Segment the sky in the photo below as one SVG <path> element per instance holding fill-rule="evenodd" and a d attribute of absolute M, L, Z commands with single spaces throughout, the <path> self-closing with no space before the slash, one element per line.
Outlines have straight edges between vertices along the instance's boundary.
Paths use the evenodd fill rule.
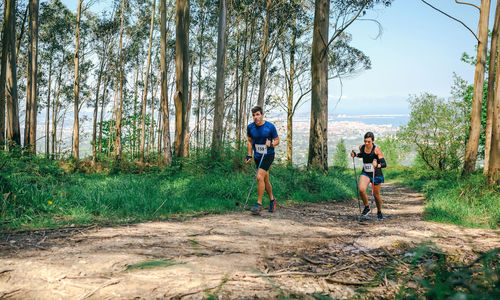
<path fill-rule="evenodd" d="M 420 0 L 395 0 L 390 7 L 379 6 L 363 18 L 374 18 L 382 25 L 382 35 L 375 39 L 378 34 L 378 26 L 373 22 L 357 20 L 347 30 L 353 37 L 352 45 L 369 56 L 372 62 L 372 69 L 342 80 L 342 97 L 339 101 L 341 87 L 338 80 L 330 80 L 329 85 L 329 114 L 363 115 L 368 114 L 405 114 L 409 112 L 407 100 L 409 95 L 416 95 L 427 92 L 443 97 L 448 97 L 453 83 L 453 72 L 472 83 L 474 75 L 474 66 L 468 65 L 460 60 L 462 53 L 466 52 L 475 56 L 476 39 L 464 26 L 427 6 Z M 458 4 L 451 0 L 427 0 L 428 2 L 462 21 L 477 34 L 477 26 L 479 18 L 479 10 L 471 6 Z M 307 115 L 310 111 L 310 103 L 306 103 L 298 110 L 298 114 Z M 70 9 L 76 10 L 77 0 L 62 0 Z M 496 0 L 491 2 L 490 27 L 492 27 Z M 98 0 L 93 9 L 103 8 L 108 1 Z M 481 0 L 467 0 L 480 6 Z"/>
<path fill-rule="evenodd" d="M 353 45 L 370 57 L 372 62 L 372 69 L 364 72 L 352 78 L 343 80 L 343 88 L 342 99 L 333 111 L 340 95 L 340 86 L 338 81 L 333 80 L 329 82 L 329 113 L 352 114 L 395 114 L 408 113 L 407 99 L 410 94 L 416 95 L 427 92 L 443 97 L 449 97 L 452 84 L 454 72 L 472 84 L 474 76 L 474 67 L 459 60 L 464 52 L 476 56 L 476 39 L 463 25 L 449 18 L 426 5 L 421 0 L 395 0 L 389 8 L 379 8 L 369 13 L 366 18 L 374 18 L 380 22 L 383 28 L 383 34 L 377 40 L 378 26 L 372 22 L 356 21 L 347 31 L 353 35 Z M 454 0 L 427 0 L 433 5 L 462 21 L 477 34 L 479 10 L 472 6 L 456 4 Z M 496 1 L 491 1 L 490 28 L 492 28 Z M 478 0 L 468 0 L 479 6 L 482 2 Z M 308 106 L 305 110 L 311 110 Z"/>

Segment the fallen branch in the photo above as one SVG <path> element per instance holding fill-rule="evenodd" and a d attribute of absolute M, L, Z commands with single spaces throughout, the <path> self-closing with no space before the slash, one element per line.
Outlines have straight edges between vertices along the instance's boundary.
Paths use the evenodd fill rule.
<path fill-rule="evenodd" d="M 187 236 L 191 237 L 203 235 L 210 234 L 211 232 L 214 228 L 210 228 L 209 230 L 199 233 L 191 234 Z"/>
<path fill-rule="evenodd" d="M 267 274 L 253 274 L 247 275 L 250 277 L 275 277 L 292 275 L 295 276 L 302 276 L 323 277 L 327 277 L 335 273 L 351 268 L 355 264 L 351 264 L 351 265 L 338 269 L 327 272 L 320 273 L 306 272 L 283 272 Z"/>
<path fill-rule="evenodd" d="M 406 266 L 407 264 L 407 263 L 400 259 L 396 257 L 392 254 L 386 249 L 383 247 L 381 248 L 384 253 L 388 256 L 394 259 L 402 264 Z"/>
<path fill-rule="evenodd" d="M 156 210 L 152 215 L 153 216 L 157 213 L 159 209 L 163 206 L 168 199 L 165 199 L 163 202 Z"/>
<path fill-rule="evenodd" d="M 98 287 L 92 291 L 93 292 L 88 293 L 81 298 L 79 299 L 85 299 L 89 298 L 93 295 L 99 290 L 108 286 L 117 284 L 121 281 L 120 280 L 116 280 L 104 284 Z"/>
<path fill-rule="evenodd" d="M 204 292 L 208 290 L 212 290 L 218 288 L 219 286 L 218 284 L 217 286 L 211 287 L 196 291 L 182 294 L 176 295 L 169 298 L 167 299 L 180 299 L 184 297 L 197 294 L 201 292 Z"/>
<path fill-rule="evenodd" d="M 6 298 L 13 295 L 14 294 L 20 291 L 22 289 L 15 289 L 17 290 L 7 291 L 9 292 L 0 293 L 0 299 L 4 299 L 4 297 Z"/>
<path fill-rule="evenodd" d="M 307 262 L 311 263 L 312 264 L 319 265 L 324 263 L 320 261 L 316 261 L 311 259 L 306 256 L 301 256 L 301 258 Z"/>
<path fill-rule="evenodd" d="M 348 281 L 335 279 L 329 278 L 324 279 L 329 283 L 334 283 L 346 285 L 365 285 L 370 283 L 366 281 L 353 282 L 355 281 Z"/>

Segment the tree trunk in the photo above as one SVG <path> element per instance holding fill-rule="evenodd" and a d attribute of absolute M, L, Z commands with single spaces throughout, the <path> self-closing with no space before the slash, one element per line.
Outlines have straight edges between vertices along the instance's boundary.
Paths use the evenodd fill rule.
<path fill-rule="evenodd" d="M 241 126 L 240 130 L 242 133 L 242 135 L 246 135 L 245 130 L 246 126 L 247 114 L 247 106 L 248 90 L 250 75 L 250 66 L 252 49 L 253 41 L 255 33 L 255 18 L 253 18 L 251 27 L 250 38 L 248 45 L 248 50 L 246 53 L 244 60 L 245 61 L 244 66 L 244 70 L 242 75 L 243 81 L 241 94 L 240 99 L 241 99 L 240 106 L 240 116 L 241 122 L 240 126 Z"/>
<path fill-rule="evenodd" d="M 157 82 L 154 86 L 154 92 L 152 89 L 151 94 L 152 98 L 152 102 L 151 107 L 152 105 L 151 113 L 150 132 L 148 142 L 147 153 L 148 159 L 150 158 L 150 154 L 152 147 L 154 152 L 154 139 L 155 135 L 154 130 L 154 123 L 155 119 L 154 118 L 155 108 L 155 104 L 157 89 L 159 81 L 159 77 L 157 81 Z"/>
<path fill-rule="evenodd" d="M 138 85 L 139 71 L 140 69 L 138 61 L 136 61 L 136 74 L 134 86 L 134 98 L 133 127 L 132 151 L 132 157 L 136 158 L 135 157 L 137 148 L 136 148 L 138 143 L 137 138 L 137 108 L 138 100 L 137 102 L 138 89 Z"/>
<path fill-rule="evenodd" d="M 200 25 L 201 27 L 200 33 L 199 40 L 200 38 L 199 45 L 200 43 L 199 51 L 199 55 L 198 76 L 198 99 L 197 103 L 196 120 L 196 124 L 199 124 L 200 119 L 201 105 L 201 91 L 202 75 L 201 70 L 202 72 L 202 59 L 204 51 L 203 46 L 203 38 L 205 27 L 205 23 L 203 18 Z M 196 130 L 196 147 L 197 151 L 200 146 L 200 126 L 198 125 L 197 129 Z"/>
<path fill-rule="evenodd" d="M 294 94 L 294 87 L 295 65 L 295 53 L 296 31 L 296 17 L 294 13 L 293 17 L 293 21 L 291 31 L 292 31 L 292 35 L 290 47 L 290 66 L 288 82 L 287 117 L 287 163 L 292 166 L 293 160 L 292 156 L 293 154 L 293 124 L 294 106 L 293 102 Z"/>
<path fill-rule="evenodd" d="M 49 158 L 50 150 L 50 116 L 51 100 L 52 70 L 52 66 L 53 62 L 52 57 L 48 59 L 50 59 L 49 66 L 48 90 L 47 104 L 46 111 L 46 127 L 45 146 L 46 158 Z"/>
<path fill-rule="evenodd" d="M 219 16 L 218 33 L 217 56 L 216 94 L 215 109 L 213 126 L 212 145 L 213 156 L 218 153 L 222 144 L 222 134 L 224 118 L 224 103 L 225 81 L 226 53 L 226 0 L 219 0 Z"/>
<path fill-rule="evenodd" d="M 500 2 L 497 2 L 494 23 L 491 40 L 490 57 L 489 66 L 488 81 L 487 104 L 487 115 L 485 135 L 485 152 L 484 167 L 483 174 L 488 174 L 490 152 L 491 148 L 491 143 L 492 129 L 494 109 L 495 85 L 495 68 L 497 57 L 498 52 L 497 43 L 499 35 L 500 17 Z"/>
<path fill-rule="evenodd" d="M 495 95 L 492 107 L 491 145 L 489 153 L 488 170 L 488 177 L 487 179 L 489 183 L 496 186 L 500 185 L 500 92 L 498 88 L 500 85 L 500 75 L 498 71 L 500 68 L 500 59 L 497 59 L 496 66 L 496 71 L 495 84 L 496 88 Z M 498 1 L 497 4 L 495 23 L 500 14 Z M 496 38 L 497 44 L 494 46 L 500 50 L 500 38 Z M 496 35 L 500 34 L 497 29 Z"/>
<path fill-rule="evenodd" d="M 156 81 L 153 98 L 152 120 L 151 125 L 152 123 L 151 130 L 151 136 L 152 140 L 151 145 L 151 151 L 154 151 L 155 147 L 156 139 L 156 134 L 157 130 L 156 129 L 156 125 L 152 125 L 154 124 L 154 120 L 155 106 L 157 95 L 158 89 L 160 82 L 160 76 L 158 76 L 157 83 Z M 157 122 L 159 128 L 161 121 L 161 115 L 159 112 Z M 158 111 L 161 112 L 161 108 L 159 108 Z M 149 157 L 149 151 L 148 153 L 148 159 Z"/>
<path fill-rule="evenodd" d="M 79 94 L 80 90 L 79 75 L 79 58 L 80 30 L 80 23 L 82 4 L 83 0 L 79 0 L 76 23 L 75 53 L 74 60 L 74 115 L 73 138 L 73 159 L 79 159 Z"/>
<path fill-rule="evenodd" d="M 166 165 L 170 165 L 172 160 L 171 153 L 170 130 L 168 104 L 168 88 L 167 65 L 167 58 L 166 53 L 167 47 L 166 42 L 167 44 L 166 9 L 166 0 L 160 0 L 160 9 L 161 13 L 160 30 L 161 56 L 160 62 L 161 72 L 161 100 L 163 111 L 163 126 L 162 130 L 163 134 L 163 160 Z"/>
<path fill-rule="evenodd" d="M 188 79 L 189 59 L 189 15 L 190 5 L 189 0 L 176 0 L 176 83 L 176 90 L 174 98 L 176 110 L 175 149 L 175 155 L 179 157 L 183 157 L 187 156 L 185 144 L 185 140 L 187 128 L 186 117 L 188 114 L 188 87 L 189 83 Z"/>
<path fill-rule="evenodd" d="M 490 0 L 482 0 L 479 24 L 479 40 L 477 50 L 477 60 L 475 72 L 473 99 L 471 114 L 471 118 L 469 138 L 467 142 L 464 167 L 462 175 L 466 175 L 471 173 L 475 170 L 481 127 L 481 123 L 482 103 L 484 82 L 486 58 L 487 54 L 488 26 L 490 4 Z"/>
<path fill-rule="evenodd" d="M 325 0 L 316 0 L 315 5 L 314 26 L 312 48 L 311 66 L 312 80 L 311 109 L 311 117 L 308 162 L 308 168 L 318 168 L 327 171 L 328 167 L 327 131 L 328 121 L 327 115 L 328 109 L 328 66 L 327 55 L 323 55 L 326 50 L 325 40 L 328 38 L 329 24 L 329 1 Z"/>
<path fill-rule="evenodd" d="M 52 123 L 52 130 L 51 134 L 52 142 L 52 146 L 51 153 L 53 158 L 55 158 L 57 149 L 56 145 L 57 143 L 56 135 L 57 131 L 57 120 L 58 122 L 57 116 L 59 112 L 58 110 L 60 106 L 60 100 L 59 102 L 62 77 L 62 72 L 64 65 L 61 63 L 59 70 L 59 73 L 57 79 L 57 85 L 55 99 L 53 106 Z"/>
<path fill-rule="evenodd" d="M 39 0 L 30 0 L 29 5 L 29 13 L 30 17 L 29 24 L 29 33 L 28 56 L 28 67 L 27 98 L 27 102 L 29 102 L 29 118 L 29 124 L 25 125 L 27 129 L 28 137 L 25 141 L 29 144 L 25 145 L 29 152 L 35 154 L 36 152 L 36 140 L 37 118 L 38 111 L 37 90 L 38 53 L 38 22 Z"/>
<path fill-rule="evenodd" d="M 97 82 L 96 94 L 94 107 L 93 118 L 92 144 L 92 161 L 96 163 L 97 155 L 97 122 L 99 103 L 99 97 L 102 78 L 104 70 L 105 62 L 105 53 L 104 51 L 101 60 L 100 65 Z"/>
<path fill-rule="evenodd" d="M 15 13 L 16 9 L 15 0 L 7 0 L 5 3 L 5 14 L 6 16 L 4 21 L 6 25 L 7 31 L 3 39 L 7 45 L 7 52 L 6 57 L 7 61 L 6 66 L 6 89 L 7 123 L 7 138 L 8 142 L 14 145 L 21 145 L 21 139 L 19 121 L 19 114 L 17 88 L 17 75 L 16 71 L 17 65 L 15 43 Z"/>
<path fill-rule="evenodd" d="M 103 94 L 101 104 L 101 111 L 99 124 L 99 128 L 98 147 L 98 156 L 99 158 L 102 152 L 102 138 L 103 124 L 104 110 L 106 99 L 107 90 L 107 86 L 109 82 L 110 79 L 109 74 L 106 78 L 104 85 Z"/>
<path fill-rule="evenodd" d="M 119 80 L 120 88 L 119 103 L 117 108 L 116 117 L 116 126 L 115 133 L 116 131 L 115 144 L 115 160 L 119 162 L 121 160 L 122 150 L 122 143 L 121 139 L 122 123 L 123 94 L 123 83 L 124 79 L 123 68 L 123 51 L 122 47 L 123 41 L 124 19 L 125 0 L 122 0 L 121 17 L 120 35 L 119 46 Z"/>
<path fill-rule="evenodd" d="M 9 11 L 7 11 L 7 5 L 9 5 L 10 10 L 12 6 L 8 3 L 4 2 L 4 19 L 2 31 L 2 40 L 3 38 L 2 47 L 1 63 L 0 80 L 0 150 L 4 149 L 5 145 L 5 130 L 6 126 L 5 119 L 5 104 L 6 106 L 5 97 L 6 78 L 7 62 L 7 53 L 9 44 L 7 39 L 9 27 L 7 22 L 8 18 Z"/>
<path fill-rule="evenodd" d="M 148 50 L 148 55 L 145 74 L 145 83 L 143 97 L 142 113 L 141 134 L 141 141 L 140 156 L 139 158 L 140 162 L 144 162 L 145 142 L 145 121 L 147 105 L 147 95 L 149 79 L 150 66 L 151 60 L 152 38 L 154 30 L 155 8 L 156 1 L 153 0 L 153 6 L 151 14 L 150 30 Z"/>
<path fill-rule="evenodd" d="M 257 105 L 263 108 L 264 106 L 267 73 L 266 71 L 267 65 L 266 67 L 266 62 L 269 51 L 268 47 L 269 31 L 271 3 L 271 0 L 267 0 L 266 11 L 266 15 L 264 29 L 264 35 L 262 43 L 260 63 L 259 89 L 258 100 Z"/>

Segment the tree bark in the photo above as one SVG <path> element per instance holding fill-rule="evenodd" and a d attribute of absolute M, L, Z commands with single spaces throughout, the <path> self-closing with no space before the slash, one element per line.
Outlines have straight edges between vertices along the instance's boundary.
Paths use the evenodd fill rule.
<path fill-rule="evenodd" d="M 500 185 L 500 92 L 498 88 L 500 85 L 500 75 L 498 70 L 500 70 L 500 59 L 497 59 L 496 66 L 496 71 L 495 84 L 496 88 L 495 95 L 492 105 L 492 116 L 491 137 L 491 141 L 489 154 L 488 169 L 488 182 L 493 185 Z M 497 4 L 495 23 L 500 14 L 498 1 Z M 497 41 L 496 48 L 500 49 L 500 37 L 495 40 Z M 497 35 L 500 34 L 497 29 Z"/>
<path fill-rule="evenodd" d="M 481 9 L 479 23 L 479 40 L 477 50 L 477 60 L 475 72 L 473 99 L 471 114 L 471 118 L 469 138 L 467 142 L 465 157 L 464 167 L 462 175 L 466 175 L 471 173 L 475 170 L 481 127 L 481 122 L 482 104 L 485 68 L 487 52 L 488 30 L 488 25 L 490 6 L 490 0 L 481 0 Z"/>
<path fill-rule="evenodd" d="M 327 131 L 328 121 L 327 115 L 328 111 L 328 72 L 327 55 L 323 54 L 327 50 L 325 41 L 328 37 L 329 25 L 329 1 L 325 0 L 316 0 L 315 5 L 314 26 L 312 48 L 311 66 L 312 80 L 311 107 L 310 140 L 309 138 L 308 168 L 317 168 L 328 171 Z"/>
<path fill-rule="evenodd" d="M 82 4 L 83 0 L 79 0 L 76 23 L 75 53 L 74 58 L 74 114 L 73 137 L 73 159 L 79 159 L 79 95 L 80 91 L 79 74 L 79 59 L 80 29 L 80 24 Z"/>
<path fill-rule="evenodd" d="M 175 142 L 175 155 L 179 157 L 186 157 L 188 153 L 185 152 L 185 140 L 187 128 L 186 117 L 188 114 L 188 88 L 189 82 L 188 78 L 189 60 L 189 20 L 190 0 L 176 0 L 176 91 L 174 97 L 176 111 Z"/>
<path fill-rule="evenodd" d="M 28 144 L 27 148 L 30 153 L 35 154 L 36 152 L 36 140 L 37 118 L 38 111 L 37 88 L 38 55 L 38 24 L 39 0 L 30 0 L 29 5 L 29 13 L 30 17 L 29 24 L 29 33 L 28 56 L 28 81 L 27 90 L 30 90 L 27 94 L 27 102 L 29 102 L 29 126 L 27 131 L 29 134 L 27 140 Z"/>
<path fill-rule="evenodd" d="M 263 108 L 264 106 L 267 73 L 266 70 L 267 66 L 266 65 L 267 58 L 269 51 L 268 47 L 269 31 L 270 18 L 271 0 L 267 0 L 266 9 L 266 15 L 264 29 L 264 35 L 262 43 L 261 54 L 260 65 L 259 88 L 258 100 L 257 105 Z"/>
<path fill-rule="evenodd" d="M 290 47 L 290 66 L 288 82 L 287 117 L 287 163 L 292 166 L 293 160 L 292 156 L 293 154 L 293 123 L 294 107 L 293 103 L 294 93 L 294 87 L 295 65 L 295 53 L 296 31 L 296 17 L 294 13 L 292 24 L 292 35 Z"/>
<path fill-rule="evenodd" d="M 216 64 L 217 68 L 216 81 L 216 95 L 214 119 L 213 125 L 212 148 L 213 155 L 216 155 L 219 151 L 222 145 L 222 135 L 224 116 L 224 103 L 225 81 L 226 55 L 226 0 L 219 0 L 219 17 L 218 32 L 217 55 L 217 60 Z"/>
<path fill-rule="evenodd" d="M 101 104 L 101 111 L 99 124 L 99 128 L 98 147 L 98 156 L 99 158 L 102 152 L 102 133 L 103 125 L 104 109 L 106 100 L 107 88 L 110 79 L 109 75 L 107 75 L 105 80 L 103 92 Z"/>
<path fill-rule="evenodd" d="M 160 24 L 160 32 L 161 54 L 160 64 L 161 70 L 161 100 L 163 112 L 163 129 L 162 127 L 163 135 L 163 160 L 166 165 L 170 165 L 172 158 L 171 153 L 170 130 L 168 104 L 168 88 L 167 65 L 167 57 L 166 53 L 167 47 L 166 42 L 167 44 L 166 9 L 166 0 L 160 0 L 161 19 Z"/>
<path fill-rule="evenodd" d="M 55 158 L 57 149 L 56 145 L 57 143 L 56 135 L 57 131 L 57 123 L 58 121 L 57 116 L 59 112 L 58 110 L 60 105 L 60 93 L 62 78 L 62 73 L 64 65 L 62 63 L 59 68 L 59 73 L 57 79 L 57 85 L 54 103 L 53 105 L 52 124 L 52 129 L 51 136 L 52 142 L 51 153 L 53 158 Z"/>
<path fill-rule="evenodd" d="M 145 142 L 145 122 L 147 103 L 147 94 L 149 79 L 150 66 L 151 60 L 152 38 L 154 30 L 155 8 L 156 0 L 153 0 L 153 5 L 151 15 L 150 30 L 148 50 L 148 55 L 145 74 L 145 84 L 143 98 L 142 112 L 141 135 L 141 141 L 140 156 L 139 158 L 140 162 L 144 162 Z"/>
<path fill-rule="evenodd" d="M 497 43 L 498 43 L 500 20 L 500 2 L 497 2 L 494 23 L 491 40 L 488 82 L 487 105 L 487 115 L 485 135 L 485 152 L 484 167 L 483 174 L 488 174 L 490 152 L 491 148 L 492 129 L 493 121 L 494 108 L 495 88 L 495 68 L 498 52 Z"/>
<path fill-rule="evenodd" d="M 7 33 L 3 40 L 6 41 L 7 47 L 7 52 L 6 57 L 7 61 L 6 70 L 6 88 L 7 122 L 7 139 L 10 144 L 21 146 L 21 140 L 19 120 L 19 113 L 17 89 L 17 75 L 16 70 L 17 66 L 15 42 L 15 13 L 16 9 L 15 0 L 6 0 L 5 11 L 6 17 L 4 21 L 7 27 Z"/>
<path fill-rule="evenodd" d="M 99 97 L 102 78 L 104 70 L 105 62 L 105 52 L 102 53 L 100 65 L 97 82 L 96 93 L 95 101 L 94 105 L 93 120 L 92 143 L 92 161 L 96 163 L 97 155 L 97 122 L 99 103 Z"/>
<path fill-rule="evenodd" d="M 45 142 L 45 146 L 46 158 L 49 158 L 50 150 L 50 116 L 51 100 L 52 70 L 53 59 L 52 58 L 52 57 L 48 59 L 50 59 L 49 66 L 48 90 L 47 104 L 46 111 L 46 129 Z"/>
<path fill-rule="evenodd" d="M 125 0 L 122 0 L 121 17 L 120 35 L 119 46 L 119 80 L 120 88 L 119 103 L 117 108 L 116 117 L 116 126 L 115 133 L 116 131 L 115 144 L 115 159 L 118 163 L 121 160 L 122 150 L 121 134 L 122 128 L 122 119 L 123 97 L 123 83 L 124 79 L 123 68 L 123 51 L 122 46 L 123 42 L 124 18 Z"/>

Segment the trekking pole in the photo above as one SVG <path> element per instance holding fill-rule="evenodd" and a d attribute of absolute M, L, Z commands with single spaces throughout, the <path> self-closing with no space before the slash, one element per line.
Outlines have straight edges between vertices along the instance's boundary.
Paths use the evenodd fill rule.
<path fill-rule="evenodd" d="M 373 170 L 373 174 L 372 189 L 371 202 L 372 206 L 374 202 L 374 194 L 375 178 L 375 172 L 376 168 L 374 168 Z"/>
<path fill-rule="evenodd" d="M 359 193 L 359 188 L 358 184 L 356 171 L 355 164 L 355 159 L 353 156 L 352 160 L 353 158 L 353 163 L 354 175 L 356 186 L 356 191 L 358 202 L 358 207 L 361 215 L 361 209 Z"/>
<path fill-rule="evenodd" d="M 252 190 L 255 182 L 257 178 L 259 168 L 260 168 L 262 162 L 265 155 L 266 154 L 263 154 L 260 161 L 258 166 L 257 169 L 256 173 L 255 178 L 252 182 L 251 188 L 250 188 L 244 204 L 243 207 L 245 209 L 247 204 Z M 241 203 L 240 202 L 236 202 L 235 204 L 236 206 L 240 206 Z"/>

